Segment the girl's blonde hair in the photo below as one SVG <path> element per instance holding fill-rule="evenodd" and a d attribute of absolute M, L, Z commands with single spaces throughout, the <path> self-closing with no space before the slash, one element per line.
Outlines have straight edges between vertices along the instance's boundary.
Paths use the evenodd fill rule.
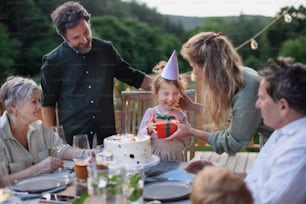
<path fill-rule="evenodd" d="M 203 81 L 202 85 L 205 92 L 203 95 L 203 104 L 205 108 L 205 111 L 212 120 L 212 121 L 217 128 L 228 119 L 230 111 L 232 107 L 232 99 L 238 89 L 244 85 L 243 75 L 241 69 L 241 59 L 232 44 L 222 33 L 206 32 L 202 32 L 191 37 L 182 47 L 181 54 L 189 63 L 195 63 L 199 67 L 203 69 Z"/>
<path fill-rule="evenodd" d="M 181 95 L 183 95 L 185 90 L 186 84 L 181 78 L 181 77 L 177 80 L 171 80 L 165 79 L 161 77 L 161 73 L 167 62 L 165 61 L 161 61 L 156 65 L 154 66 L 153 71 L 155 74 L 156 72 L 156 76 L 153 78 L 151 87 L 153 96 L 154 95 L 157 95 L 160 88 L 163 83 L 172 84 L 177 87 Z"/>
<path fill-rule="evenodd" d="M 192 189 L 191 196 L 192 204 L 221 204 L 225 203 L 246 204 L 253 204 L 253 198 L 251 193 L 244 182 L 244 180 L 240 177 L 222 167 L 212 166 L 208 166 L 201 170 L 197 175 L 192 184 Z"/>

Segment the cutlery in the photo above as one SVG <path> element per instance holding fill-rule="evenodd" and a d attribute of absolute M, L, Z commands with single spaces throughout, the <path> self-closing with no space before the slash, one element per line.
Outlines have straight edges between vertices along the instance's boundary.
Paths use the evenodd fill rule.
<path fill-rule="evenodd" d="M 146 177 L 144 180 L 145 184 L 154 182 L 167 181 L 177 181 L 186 182 L 187 184 L 191 184 L 191 181 L 189 181 L 181 179 L 170 178 L 158 177 Z"/>

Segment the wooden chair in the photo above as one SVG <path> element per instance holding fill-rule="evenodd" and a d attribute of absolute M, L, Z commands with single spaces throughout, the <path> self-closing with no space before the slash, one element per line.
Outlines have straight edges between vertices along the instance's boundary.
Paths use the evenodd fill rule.
<path fill-rule="evenodd" d="M 136 135 L 143 116 L 147 108 L 154 106 L 152 98 L 152 91 L 141 91 L 135 90 L 137 91 L 122 91 L 121 94 L 122 105 L 121 112 L 121 130 L 118 132 L 125 133 L 130 133 Z M 184 151 L 184 156 L 186 162 L 194 157 L 194 142 L 188 149 L 187 151 Z M 187 117 L 189 122 L 191 126 L 195 127 L 196 118 L 194 112 L 186 112 Z M 191 89 L 184 92 L 193 100 L 195 100 L 195 89 Z"/>

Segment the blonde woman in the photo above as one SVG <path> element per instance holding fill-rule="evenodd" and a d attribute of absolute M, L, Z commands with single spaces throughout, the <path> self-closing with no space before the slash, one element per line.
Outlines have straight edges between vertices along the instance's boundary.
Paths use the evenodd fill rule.
<path fill-rule="evenodd" d="M 220 154 L 224 152 L 231 154 L 238 152 L 240 148 L 249 144 L 251 137 L 258 132 L 262 137 L 264 142 L 268 138 L 272 131 L 272 129 L 265 126 L 262 122 L 260 111 L 255 108 L 255 103 L 257 99 L 257 91 L 259 86 L 260 78 L 256 71 L 250 68 L 242 66 L 240 57 L 229 40 L 221 34 L 222 33 L 206 32 L 202 32 L 191 37 L 183 46 L 181 50 L 181 55 L 188 61 L 197 80 L 201 80 L 204 92 L 203 105 L 192 103 L 189 98 L 185 97 L 184 104 L 188 110 L 193 110 L 199 112 L 203 112 L 205 118 L 210 118 L 217 132 L 208 132 L 195 129 L 194 128 L 178 124 L 178 130 L 168 139 L 172 140 L 192 135 L 204 140 L 211 145 L 216 152 Z M 224 123 L 230 121 L 228 128 L 221 128 Z"/>

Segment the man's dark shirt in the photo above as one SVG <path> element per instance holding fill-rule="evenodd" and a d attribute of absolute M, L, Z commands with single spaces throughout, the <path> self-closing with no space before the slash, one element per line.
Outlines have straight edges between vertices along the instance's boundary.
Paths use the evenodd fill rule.
<path fill-rule="evenodd" d="M 58 110 L 59 122 L 64 127 L 66 136 L 67 143 L 72 144 L 73 135 L 84 133 L 88 135 L 91 143 L 94 132 L 98 135 L 98 143 L 101 144 L 104 138 L 111 135 L 116 134 L 114 108 L 113 98 L 114 78 L 115 78 L 139 89 L 145 75 L 141 72 L 130 67 L 128 63 L 122 59 L 117 51 L 110 42 L 92 38 L 92 49 L 89 53 L 83 54 L 78 53 L 65 42 L 64 42 L 55 49 L 43 57 L 42 74 L 41 82 L 42 90 L 42 95 L 41 100 L 42 106 L 57 106 Z"/>

